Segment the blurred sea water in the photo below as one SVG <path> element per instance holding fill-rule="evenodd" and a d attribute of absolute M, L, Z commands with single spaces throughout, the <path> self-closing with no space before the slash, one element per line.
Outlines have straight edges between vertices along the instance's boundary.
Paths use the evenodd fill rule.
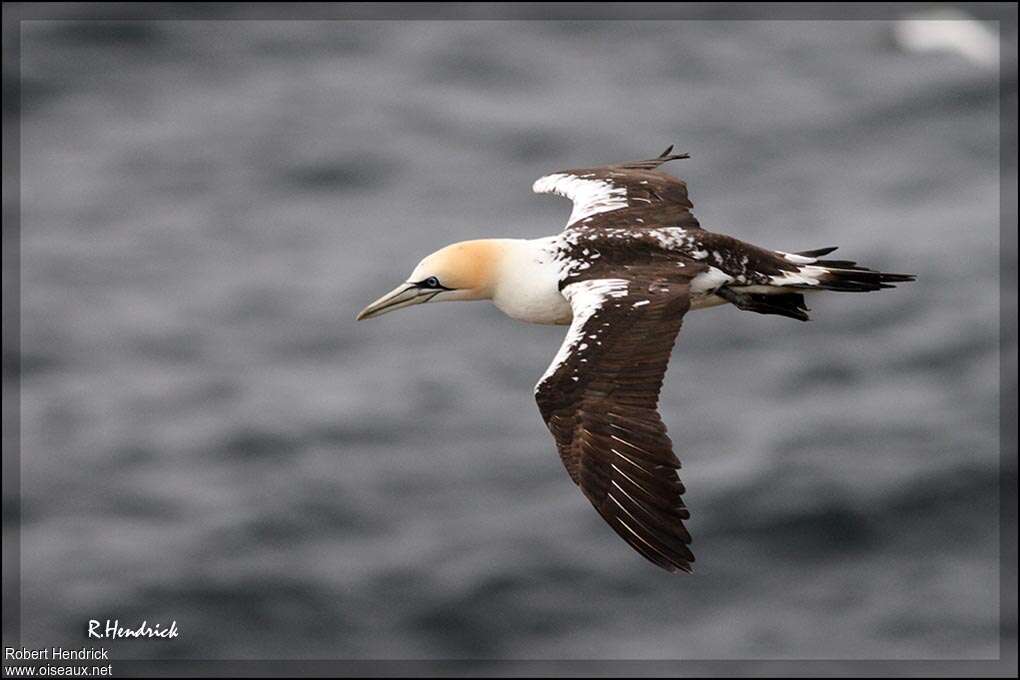
<path fill-rule="evenodd" d="M 902 51 L 888 22 L 203 21 L 27 22 L 22 27 L 22 628 L 26 644 L 80 646 L 88 618 L 177 623 L 182 635 L 173 641 L 115 643 L 114 658 L 908 659 L 991 658 L 998 656 L 998 329 L 1000 274 L 997 86 L 1016 89 L 1016 63 L 992 70 L 952 53 Z M 451 241 L 488 236 L 538 237 L 559 231 L 570 209 L 566 200 L 530 195 L 531 181 L 548 171 L 654 155 L 673 142 L 693 156 L 667 168 L 686 179 L 702 226 L 768 247 L 793 251 L 839 244 L 841 255 L 884 270 L 915 272 L 919 282 L 879 294 L 818 296 L 808 324 L 721 308 L 688 316 L 662 394 L 662 411 L 681 459 L 697 562 L 693 576 L 670 576 L 647 564 L 612 533 L 568 480 L 532 399 L 532 387 L 558 348 L 564 329 L 517 324 L 487 305 L 430 305 L 358 324 L 356 311 L 401 280 L 421 257 Z"/>

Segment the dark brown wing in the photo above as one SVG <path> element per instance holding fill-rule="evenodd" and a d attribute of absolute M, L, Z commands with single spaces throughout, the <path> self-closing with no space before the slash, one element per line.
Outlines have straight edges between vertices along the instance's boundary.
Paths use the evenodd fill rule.
<path fill-rule="evenodd" d="M 557 356 L 536 389 L 536 399 L 571 478 L 612 528 L 639 553 L 663 569 L 690 571 L 694 557 L 689 548 L 690 536 L 682 521 L 690 517 L 680 495 L 685 491 L 676 471 L 680 466 L 657 410 L 659 393 L 674 341 L 689 305 L 687 280 L 671 275 L 671 281 L 658 278 L 584 280 L 563 288 L 574 310 L 574 320 Z"/>
<path fill-rule="evenodd" d="M 688 197 L 686 183 L 657 169 L 662 164 L 670 160 L 688 158 L 688 154 L 673 154 L 670 147 L 657 158 L 640 161 L 634 161 L 585 169 L 577 169 L 554 173 L 538 179 L 533 186 L 535 193 L 551 193 L 569 198 L 573 203 L 573 210 L 567 223 L 567 227 L 580 228 L 590 224 L 594 227 L 640 227 L 643 222 L 696 230 L 701 227 L 691 211 L 693 206 Z"/>

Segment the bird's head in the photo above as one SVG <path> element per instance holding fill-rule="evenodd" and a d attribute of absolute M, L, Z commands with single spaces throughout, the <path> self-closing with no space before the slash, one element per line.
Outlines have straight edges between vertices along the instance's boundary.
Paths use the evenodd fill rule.
<path fill-rule="evenodd" d="M 357 316 L 358 320 L 375 317 L 402 308 L 423 303 L 437 301 L 491 299 L 505 247 L 497 240 L 486 239 L 455 243 L 427 256 L 418 264 L 404 283 L 364 308 Z"/>

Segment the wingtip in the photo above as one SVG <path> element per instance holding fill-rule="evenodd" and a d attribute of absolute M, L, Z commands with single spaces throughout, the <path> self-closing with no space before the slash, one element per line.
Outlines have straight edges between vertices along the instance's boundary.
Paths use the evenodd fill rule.
<path fill-rule="evenodd" d="M 690 154 L 685 152 L 673 154 L 672 152 L 675 145 L 671 145 L 665 149 L 657 158 L 662 160 L 663 162 L 680 159 L 690 159 Z"/>
<path fill-rule="evenodd" d="M 805 251 L 796 252 L 794 254 L 806 257 L 813 257 L 817 258 L 831 253 L 837 250 L 839 246 L 831 246 L 833 247 L 828 247 Z"/>

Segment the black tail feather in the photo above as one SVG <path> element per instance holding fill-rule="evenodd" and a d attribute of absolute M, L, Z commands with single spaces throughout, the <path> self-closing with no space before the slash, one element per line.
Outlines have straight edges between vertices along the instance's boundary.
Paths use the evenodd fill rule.
<path fill-rule="evenodd" d="M 896 287 L 892 283 L 916 281 L 915 275 L 882 272 L 859 266 L 854 261 L 820 260 L 812 266 L 820 266 L 828 268 L 830 272 L 820 277 L 818 288 L 829 290 L 847 292 L 864 292 Z"/>
<path fill-rule="evenodd" d="M 731 303 L 739 309 L 769 315 L 778 315 L 803 321 L 809 321 L 807 312 L 811 311 L 806 307 L 803 294 L 794 292 L 775 294 L 751 294 L 738 292 L 724 286 L 716 290 L 716 294 Z"/>
<path fill-rule="evenodd" d="M 803 294 L 797 293 L 785 293 L 781 294 L 749 294 L 750 302 L 744 309 L 757 312 L 763 314 L 778 315 L 803 321 L 810 320 L 807 312 L 811 311 L 806 307 Z"/>
<path fill-rule="evenodd" d="M 811 266 L 818 266 L 825 267 L 834 271 L 822 278 L 818 285 L 812 287 L 830 290 L 849 291 L 868 291 L 894 287 L 888 284 L 899 282 L 915 281 L 915 275 L 879 272 L 859 265 L 854 261 L 817 259 Z M 832 253 L 838 247 L 828 247 L 794 253 L 801 256 L 817 258 Z"/>
<path fill-rule="evenodd" d="M 829 247 L 812 250 L 796 252 L 796 255 L 807 257 L 820 257 L 831 253 L 838 249 L 838 245 L 837 246 Z"/>

